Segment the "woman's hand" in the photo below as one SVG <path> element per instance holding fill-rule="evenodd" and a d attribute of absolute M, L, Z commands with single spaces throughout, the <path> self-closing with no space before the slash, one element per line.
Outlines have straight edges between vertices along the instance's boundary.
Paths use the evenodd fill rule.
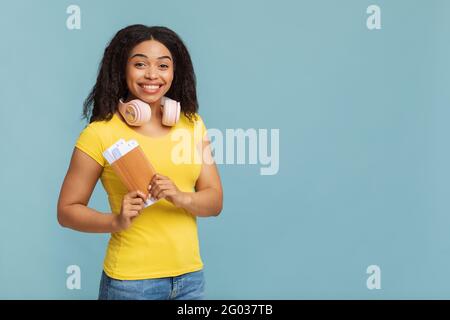
<path fill-rule="evenodd" d="M 144 208 L 144 203 L 145 195 L 140 191 L 133 191 L 126 194 L 123 199 L 122 202 L 121 210 L 120 214 L 115 216 L 115 224 L 114 229 L 118 231 L 122 231 L 129 228 L 133 219 L 139 215 L 141 210 Z"/>
<path fill-rule="evenodd" d="M 167 177 L 160 174 L 155 174 L 150 182 L 148 188 L 149 192 L 149 196 L 157 200 L 164 198 L 169 201 L 177 207 L 184 207 L 188 203 L 190 198 L 188 193 L 180 191 L 174 183 Z"/>

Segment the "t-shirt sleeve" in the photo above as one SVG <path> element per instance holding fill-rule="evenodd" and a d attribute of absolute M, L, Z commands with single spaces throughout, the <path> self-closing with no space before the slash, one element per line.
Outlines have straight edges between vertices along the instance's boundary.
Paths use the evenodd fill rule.
<path fill-rule="evenodd" d="M 100 136 L 92 125 L 87 125 L 80 134 L 76 142 L 75 147 L 76 147 L 87 154 L 103 167 L 105 166 L 105 160 L 102 153 L 103 151 L 103 145 Z"/>

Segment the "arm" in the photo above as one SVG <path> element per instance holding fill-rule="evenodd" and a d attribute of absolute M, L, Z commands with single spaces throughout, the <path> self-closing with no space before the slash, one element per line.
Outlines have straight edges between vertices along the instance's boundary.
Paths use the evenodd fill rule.
<path fill-rule="evenodd" d="M 83 232 L 100 233 L 105 233 L 116 232 L 118 229 L 117 222 L 113 214 L 103 214 L 86 206 L 92 194 L 94 188 L 103 170 L 102 166 L 86 154 L 77 148 L 74 148 L 69 168 L 61 188 L 57 208 L 57 218 L 61 226 Z"/>
<path fill-rule="evenodd" d="M 211 153 L 210 144 L 210 140 L 204 140 L 202 147 L 203 158 L 201 171 L 196 183 L 195 188 L 196 192 L 189 192 L 187 193 L 186 201 L 183 207 L 189 212 L 198 216 L 204 217 L 209 216 L 218 216 L 222 210 L 223 206 L 223 192 L 220 178 L 217 167 Z"/>

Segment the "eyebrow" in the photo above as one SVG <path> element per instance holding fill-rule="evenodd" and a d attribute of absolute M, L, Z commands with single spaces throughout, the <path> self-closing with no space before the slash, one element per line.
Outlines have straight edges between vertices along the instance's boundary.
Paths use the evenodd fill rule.
<path fill-rule="evenodd" d="M 134 55 L 129 59 L 131 59 L 135 57 L 143 57 L 148 59 L 149 58 L 145 55 L 140 53 L 138 53 Z M 156 58 L 159 59 L 163 59 L 168 58 L 166 59 L 173 60 L 168 56 L 163 56 Z"/>

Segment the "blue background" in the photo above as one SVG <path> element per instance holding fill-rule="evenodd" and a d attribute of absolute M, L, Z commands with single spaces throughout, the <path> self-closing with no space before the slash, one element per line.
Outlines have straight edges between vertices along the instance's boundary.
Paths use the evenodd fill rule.
<path fill-rule="evenodd" d="M 87 122 L 80 119 L 83 102 L 96 79 L 97 69 L 106 44 L 119 29 L 131 24 L 164 25 L 177 32 L 189 48 L 197 76 L 200 112 L 208 128 L 280 129 L 280 170 L 273 176 L 259 175 L 260 165 L 219 165 L 224 191 L 224 209 L 219 217 L 199 219 L 199 231 L 209 299 L 339 299 L 450 298 L 450 231 L 448 120 L 450 116 L 448 83 L 450 79 L 450 1 L 367 1 L 363 0 L 247 1 L 172 0 L 167 1 L 35 1 L 3 1 L 0 6 L 1 72 L 0 134 L 3 141 L 0 164 L 2 209 L 0 228 L 0 299 L 96 299 L 108 235 L 81 233 L 60 227 L 56 218 L 56 204 L 76 139 Z M 366 8 L 373 3 L 381 7 L 382 30 L 368 30 Z M 81 7 L 81 30 L 66 29 L 67 7 L 73 3 Z M 373 263 L 381 268 L 381 290 L 368 290 L 366 268 Z M 68 290 L 66 269 L 70 264 L 81 267 L 81 290 Z M 109 211 L 106 195 L 99 182 L 88 206 L 103 212 Z"/>

